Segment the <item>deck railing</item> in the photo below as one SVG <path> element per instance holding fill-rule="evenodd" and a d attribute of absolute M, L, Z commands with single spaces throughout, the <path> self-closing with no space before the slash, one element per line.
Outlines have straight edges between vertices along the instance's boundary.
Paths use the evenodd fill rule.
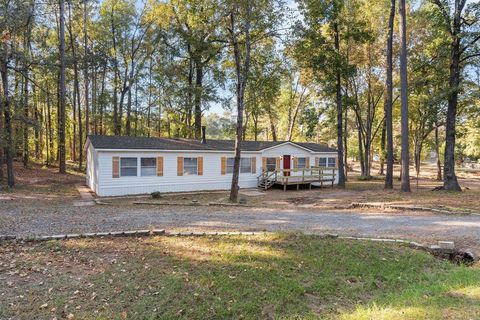
<path fill-rule="evenodd" d="M 297 185 L 297 190 L 300 184 L 309 184 L 318 182 L 322 187 L 325 182 L 331 182 L 332 187 L 334 185 L 338 171 L 338 168 L 334 167 L 321 167 L 317 166 L 318 167 L 288 169 L 279 169 L 272 171 L 262 171 L 262 174 L 257 178 L 260 183 L 260 179 L 264 179 L 264 181 L 273 181 L 277 184 L 283 185 L 285 191 L 287 185 Z"/>

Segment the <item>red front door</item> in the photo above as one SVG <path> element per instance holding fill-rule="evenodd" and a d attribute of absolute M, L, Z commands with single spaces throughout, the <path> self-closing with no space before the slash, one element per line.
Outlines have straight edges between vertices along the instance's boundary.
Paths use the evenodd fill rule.
<path fill-rule="evenodd" d="M 289 155 L 284 155 L 283 158 L 283 169 L 286 170 L 287 170 L 291 169 L 291 156 Z M 284 176 L 290 176 L 290 171 L 284 171 Z"/>

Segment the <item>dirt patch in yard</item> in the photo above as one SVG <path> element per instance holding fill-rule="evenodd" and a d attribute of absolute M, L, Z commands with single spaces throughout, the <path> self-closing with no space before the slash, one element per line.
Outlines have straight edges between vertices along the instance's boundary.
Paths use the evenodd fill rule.
<path fill-rule="evenodd" d="M 76 171 L 69 165 L 67 174 L 62 174 L 58 173 L 58 168 L 52 167 L 46 167 L 40 164 L 35 163 L 31 163 L 28 168 L 24 168 L 20 162 L 15 162 L 15 180 L 16 184 L 14 188 L 10 189 L 5 185 L 0 185 L 0 201 L 18 200 L 16 201 L 26 200 L 43 202 L 56 201 L 61 201 L 73 199 L 78 197 L 78 193 L 75 187 L 76 185 L 85 183 L 85 177 L 83 173 Z"/>

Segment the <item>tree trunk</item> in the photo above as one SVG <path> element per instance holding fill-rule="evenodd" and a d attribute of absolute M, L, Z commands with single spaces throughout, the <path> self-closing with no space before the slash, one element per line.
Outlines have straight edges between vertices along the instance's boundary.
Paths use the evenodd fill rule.
<path fill-rule="evenodd" d="M 32 86 L 33 99 L 34 119 L 35 123 L 34 130 L 34 142 L 35 158 L 36 160 L 40 160 L 41 154 L 41 142 L 42 115 L 40 111 L 39 113 L 38 106 L 38 98 L 36 89 L 36 85 Z M 35 82 L 35 77 L 33 74 L 33 78 Z"/>
<path fill-rule="evenodd" d="M 92 86 L 91 101 L 91 113 L 93 120 L 93 134 L 98 134 L 99 127 L 98 124 L 98 103 L 97 95 L 98 89 L 97 85 L 98 75 L 98 71 L 95 66 L 92 66 L 91 69 Z"/>
<path fill-rule="evenodd" d="M 460 41 L 457 35 L 455 36 L 451 44 L 451 51 L 450 72 L 449 83 L 450 93 L 448 99 L 448 103 L 446 123 L 446 133 L 444 163 L 444 190 L 461 191 L 461 188 L 458 182 L 455 172 L 455 154 L 456 132 L 456 118 L 458 99 L 458 91 L 460 83 Z"/>
<path fill-rule="evenodd" d="M 391 6 L 390 11 L 388 33 L 386 59 L 387 57 L 386 78 L 385 110 L 386 134 L 386 160 L 385 189 L 393 189 L 393 119 L 392 115 L 393 105 L 393 37 L 394 27 L 395 5 L 396 0 L 391 0 Z"/>
<path fill-rule="evenodd" d="M 128 90 L 127 97 L 127 103 L 126 114 L 125 133 L 128 136 L 132 135 L 131 134 L 131 117 L 132 95 L 132 89 L 130 85 Z"/>
<path fill-rule="evenodd" d="M 439 120 L 435 119 L 435 150 L 437 157 L 436 166 L 437 164 L 437 179 L 438 181 L 442 181 L 442 170 L 440 158 L 440 152 L 439 133 L 439 128 L 438 121 Z"/>
<path fill-rule="evenodd" d="M 118 113 L 119 113 L 118 108 L 118 88 L 117 90 L 118 75 L 117 71 L 114 71 L 114 81 L 113 88 L 114 86 L 113 97 L 113 127 L 114 135 L 120 135 L 120 132 L 121 126 L 119 122 L 119 118 Z"/>
<path fill-rule="evenodd" d="M 147 136 L 150 137 L 151 133 L 151 116 L 152 96 L 152 77 L 153 61 L 152 57 L 150 57 L 149 70 L 149 78 L 148 95 L 148 99 L 147 104 L 148 102 L 147 109 Z"/>
<path fill-rule="evenodd" d="M 341 71 L 340 66 L 337 66 L 336 77 L 336 91 L 337 125 L 337 151 L 338 173 L 338 186 L 344 189 L 345 185 L 345 173 L 344 169 L 343 148 L 343 118 L 342 120 L 343 113 L 342 96 L 341 75 Z M 340 39 L 338 27 L 337 23 L 334 24 L 335 40 L 335 50 L 340 54 Z"/>
<path fill-rule="evenodd" d="M 53 140 L 54 133 L 52 125 L 52 118 L 51 116 L 52 112 L 50 94 L 49 87 L 47 84 L 47 102 L 48 130 L 48 138 L 49 142 L 48 143 L 50 151 L 50 153 L 47 152 L 47 165 L 50 165 L 53 161 L 54 158 L 55 160 L 54 147 L 54 138 Z"/>
<path fill-rule="evenodd" d="M 345 108 L 344 123 L 344 132 L 343 136 L 344 140 L 344 153 L 345 181 L 348 181 L 348 133 L 347 135 L 348 129 L 348 108 Z M 346 97 L 347 97 L 348 100 L 348 94 Z"/>
<path fill-rule="evenodd" d="M 24 168 L 28 168 L 29 160 L 29 130 L 28 126 L 29 110 L 29 86 L 28 69 L 26 65 L 24 70 L 25 76 L 24 81 L 23 100 L 24 114 L 23 135 L 23 155 L 22 159 Z"/>
<path fill-rule="evenodd" d="M 380 164 L 379 175 L 384 175 L 384 168 L 386 152 L 386 121 L 384 120 L 383 122 L 381 136 L 381 145 L 380 150 L 381 148 L 380 160 Z"/>
<path fill-rule="evenodd" d="M 269 121 L 272 137 L 272 141 L 277 141 L 276 126 L 276 124 L 273 118 L 272 113 L 270 107 L 267 110 L 268 115 L 269 119 Z"/>
<path fill-rule="evenodd" d="M 60 56 L 59 84 L 59 90 L 58 131 L 58 143 L 59 171 L 62 175 L 66 173 L 66 159 L 65 136 L 65 121 L 66 123 L 65 114 L 65 56 L 64 25 L 64 0 L 60 0 L 60 13 L 59 38 L 60 46 L 59 50 Z"/>
<path fill-rule="evenodd" d="M 75 39 L 73 35 L 72 26 L 72 22 L 71 5 L 69 2 L 68 7 L 69 16 L 68 23 L 68 30 L 70 41 L 70 48 L 74 65 L 74 75 L 73 98 L 73 119 L 72 117 L 73 132 L 71 148 L 71 160 L 77 161 L 77 142 L 76 144 L 77 124 L 76 120 L 77 112 L 77 108 L 80 109 L 80 99 L 77 99 L 77 92 L 79 88 L 77 84 L 78 82 L 78 72 L 76 52 L 75 45 Z M 82 139 L 82 135 L 79 133 L 79 144 L 81 144 Z M 80 116 L 79 119 L 80 133 L 81 131 L 81 127 Z"/>
<path fill-rule="evenodd" d="M 129 76 L 128 77 L 128 85 L 126 88 L 128 96 L 127 97 L 127 110 L 125 130 L 126 135 L 129 136 L 131 135 L 131 120 L 132 100 L 132 83 L 134 75 L 135 65 L 135 64 L 132 56 L 132 65 Z M 121 105 L 123 105 L 123 98 L 121 98 Z"/>
<path fill-rule="evenodd" d="M 399 9 L 400 17 L 400 40 L 401 44 L 400 53 L 400 80 L 401 90 L 400 94 L 401 100 L 401 136 L 402 148 L 401 152 L 402 164 L 401 189 L 404 192 L 410 192 L 409 157 L 409 138 L 408 115 L 408 109 L 407 68 L 407 50 L 406 27 L 406 11 L 405 4 L 406 0 L 400 0 L 400 5 Z"/>
<path fill-rule="evenodd" d="M 90 123 L 89 100 L 89 78 L 88 65 L 89 67 L 88 58 L 88 44 L 87 21 L 87 0 L 84 0 L 84 11 L 83 20 L 84 42 L 84 87 L 85 93 L 84 91 L 85 97 L 84 95 L 85 101 L 85 136 L 87 137 L 90 132 Z M 80 139 L 80 149 L 83 149 L 82 141 Z M 82 156 L 82 152 L 80 150 L 80 157 Z M 82 160 L 81 158 L 79 163 L 81 164 Z"/>
<path fill-rule="evenodd" d="M 421 158 L 421 156 L 423 141 L 416 141 L 414 144 L 414 158 L 415 164 L 416 176 L 418 177 L 420 172 Z"/>
<path fill-rule="evenodd" d="M 187 117 L 186 126 L 187 126 L 186 131 L 186 136 L 189 138 L 193 137 L 192 136 L 192 131 L 193 129 L 191 123 L 192 118 L 193 100 L 194 87 L 193 85 L 194 71 L 194 67 L 193 58 L 190 57 L 189 62 L 188 85 L 187 103 L 186 104 L 187 108 L 186 113 Z M 190 44 L 188 44 L 187 49 L 190 55 L 191 55 L 191 48 Z"/>
<path fill-rule="evenodd" d="M 4 100 L 5 96 L 3 93 L 3 80 L 2 81 L 2 100 L 0 100 L 0 182 L 2 182 L 4 178 L 4 174 L 5 154 L 5 137 L 6 137 L 4 129 Z M 0 58 L 0 72 L 4 73 L 3 72 L 2 67 L 3 69 L 3 59 Z M 3 79 L 3 76 L 0 79 Z"/>
<path fill-rule="evenodd" d="M 235 149 L 234 164 L 231 187 L 230 194 L 230 202 L 237 202 L 238 197 L 239 185 L 238 186 L 239 177 L 241 154 L 241 148 L 243 125 L 244 99 L 244 94 L 248 78 L 250 63 L 250 52 L 251 48 L 250 43 L 250 25 L 251 5 L 249 1 L 245 2 L 246 8 L 246 13 L 245 22 L 243 30 L 245 34 L 245 54 L 241 54 L 237 38 L 236 15 L 238 12 L 238 4 L 236 0 L 234 0 L 232 11 L 230 13 L 231 35 L 235 60 L 236 79 L 237 107 L 237 117 L 236 132 Z M 242 64 L 242 55 L 244 60 Z"/>
<path fill-rule="evenodd" d="M 0 69 L 1 76 L 3 89 L 3 116 L 5 124 L 4 131 L 4 138 L 5 144 L 4 148 L 5 152 L 5 158 L 7 169 L 7 185 L 10 187 L 14 187 L 15 183 L 14 170 L 13 164 L 14 152 L 14 146 L 12 134 L 11 112 L 10 105 L 9 86 L 8 81 L 7 56 L 1 58 L 1 62 Z M 7 53 L 7 45 L 8 44 L 4 43 L 4 50 L 5 56 Z"/>
<path fill-rule="evenodd" d="M 104 118 L 105 104 L 105 100 L 104 96 L 105 94 L 106 78 L 107 66 L 105 65 L 103 70 L 102 77 L 102 82 L 100 90 L 100 94 L 99 109 L 100 107 L 99 113 L 100 133 L 100 134 L 104 135 L 106 131 L 105 129 Z"/>
<path fill-rule="evenodd" d="M 197 61 L 195 64 L 195 69 L 196 73 L 195 80 L 195 98 L 194 105 L 195 127 L 195 139 L 200 139 L 201 137 L 202 116 L 202 112 L 201 108 L 203 91 L 203 66 L 201 62 Z"/>
<path fill-rule="evenodd" d="M 82 118 L 80 92 L 79 77 L 77 53 L 75 43 L 75 39 L 72 29 L 71 10 L 71 6 L 69 3 L 69 20 L 68 29 L 70 40 L 70 47 L 72 55 L 73 61 L 74 76 L 73 101 L 73 134 L 72 141 L 73 139 L 72 158 L 73 162 L 78 160 L 80 170 L 82 169 L 83 151 L 83 139 Z M 75 118 L 78 114 L 78 146 L 76 140 L 76 120 Z M 77 147 L 79 152 L 77 158 Z M 75 113 L 77 109 L 78 113 Z"/>
<path fill-rule="evenodd" d="M 83 140 L 82 117 L 81 107 L 80 94 L 80 89 L 78 76 L 78 68 L 76 60 L 74 63 L 74 81 L 75 91 L 74 89 L 75 94 L 74 98 L 78 102 L 76 102 L 78 113 L 78 132 L 79 138 L 78 151 L 79 149 L 78 159 L 79 169 L 81 170 L 82 169 L 83 157 Z"/>
<path fill-rule="evenodd" d="M 364 177 L 366 173 L 365 172 L 365 165 L 363 149 L 362 133 L 359 122 L 358 117 L 357 118 L 357 126 L 358 140 L 359 152 L 359 156 L 361 172 L 361 176 Z"/>

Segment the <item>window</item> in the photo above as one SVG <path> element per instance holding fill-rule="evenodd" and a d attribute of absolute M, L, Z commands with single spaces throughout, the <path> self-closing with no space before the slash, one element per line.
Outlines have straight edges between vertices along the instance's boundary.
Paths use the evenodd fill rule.
<path fill-rule="evenodd" d="M 137 176 L 137 158 L 128 158 L 124 157 L 126 158 L 120 158 L 120 174 L 122 177 L 131 176 Z"/>
<path fill-rule="evenodd" d="M 297 168 L 302 169 L 307 168 L 307 162 L 305 157 L 298 157 L 297 160 Z"/>
<path fill-rule="evenodd" d="M 141 158 L 141 176 L 156 176 L 156 158 Z"/>
<path fill-rule="evenodd" d="M 249 158 L 241 158 L 240 165 L 240 173 L 251 173 L 251 159 Z"/>
<path fill-rule="evenodd" d="M 249 158 L 241 158 L 240 163 L 240 173 L 250 173 L 252 172 L 251 163 L 251 159 Z M 233 173 L 234 163 L 234 158 L 227 158 L 227 165 L 226 172 L 229 173 Z"/>
<path fill-rule="evenodd" d="M 277 161 L 275 157 L 269 157 L 266 162 L 267 170 L 268 171 L 275 171 L 276 169 L 276 163 Z"/>
<path fill-rule="evenodd" d="M 324 157 L 320 157 L 318 160 L 318 166 L 321 167 L 327 167 L 327 158 Z"/>
<path fill-rule="evenodd" d="M 226 173 L 233 173 L 234 163 L 234 158 L 227 158 L 227 162 Z"/>
<path fill-rule="evenodd" d="M 336 166 L 336 158 L 333 157 L 329 157 L 328 160 L 328 165 L 326 166 L 335 168 Z"/>
<path fill-rule="evenodd" d="M 185 175 L 196 175 L 198 174 L 197 167 L 197 158 L 184 158 L 183 173 Z"/>

